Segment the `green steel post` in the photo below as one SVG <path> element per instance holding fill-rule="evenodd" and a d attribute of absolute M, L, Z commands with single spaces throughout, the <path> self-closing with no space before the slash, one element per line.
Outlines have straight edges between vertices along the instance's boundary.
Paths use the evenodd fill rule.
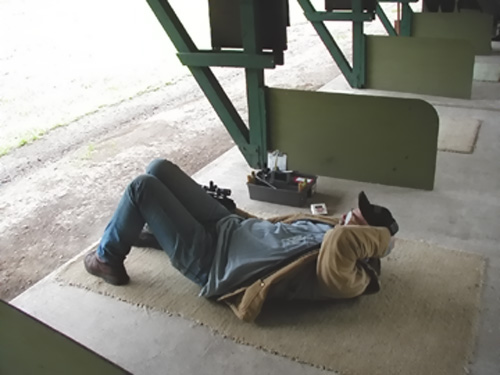
<path fill-rule="evenodd" d="M 364 26 L 363 21 L 353 21 L 353 68 L 352 87 L 360 88 L 364 87 L 365 83 L 365 47 Z M 362 0 L 352 0 L 352 10 L 355 15 L 363 14 Z"/>
<path fill-rule="evenodd" d="M 389 20 L 380 4 L 378 3 L 377 2 L 376 9 L 376 13 L 383 25 L 390 37 L 391 36 L 396 36 L 398 35 L 395 29 Z"/>
<path fill-rule="evenodd" d="M 200 67 L 188 66 L 191 72 L 235 142 L 239 147 L 248 163 L 252 166 L 258 166 L 260 158 L 256 153 L 254 148 L 249 144 L 250 140 L 249 131 L 245 124 L 217 80 L 217 79 L 209 67 Z M 146 0 L 160 23 L 178 51 L 182 53 L 195 53 L 199 52 L 197 48 L 190 37 L 167 0 Z"/>
<path fill-rule="evenodd" d="M 349 63 L 345 57 L 342 51 L 339 47 L 322 21 L 318 21 L 312 20 L 308 18 L 309 22 L 310 21 L 331 55 L 346 79 L 352 87 L 356 87 L 353 80 L 353 72 L 351 67 Z M 299 3 L 304 11 L 305 16 L 307 17 L 316 13 L 314 8 L 309 0 L 298 0 Z"/>
<path fill-rule="evenodd" d="M 411 36 L 412 22 L 413 11 L 408 3 L 403 3 L 402 6 L 402 15 L 400 33 L 401 36 Z"/>
<path fill-rule="evenodd" d="M 259 68 L 245 68 L 247 93 L 248 113 L 248 118 L 250 133 L 250 146 L 255 146 L 257 153 L 257 164 L 259 168 L 265 168 L 267 161 L 267 124 L 264 77 L 264 70 Z M 240 4 L 241 32 L 244 51 L 246 54 L 257 55 L 261 52 L 258 45 L 259 35 L 259 30 L 256 18 L 256 1 L 252 0 L 239 0 Z"/>

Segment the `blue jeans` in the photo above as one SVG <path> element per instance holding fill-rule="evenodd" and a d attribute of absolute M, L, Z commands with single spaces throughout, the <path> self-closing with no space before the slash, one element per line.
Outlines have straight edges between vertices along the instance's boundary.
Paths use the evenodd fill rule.
<path fill-rule="evenodd" d="M 146 222 L 161 246 L 170 258 L 172 265 L 187 277 L 199 285 L 205 285 L 211 265 L 216 242 L 215 225 L 219 219 L 231 214 L 226 208 L 210 196 L 193 180 L 174 164 L 166 160 L 158 159 L 150 163 L 144 175 L 140 175 L 129 184 L 111 220 L 105 230 L 97 251 L 98 257 L 110 265 L 123 263 Z"/>

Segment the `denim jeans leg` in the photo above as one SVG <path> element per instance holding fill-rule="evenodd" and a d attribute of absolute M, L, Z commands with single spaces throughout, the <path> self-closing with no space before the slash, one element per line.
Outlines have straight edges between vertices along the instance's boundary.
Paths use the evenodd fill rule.
<path fill-rule="evenodd" d="M 160 180 L 177 198 L 195 219 L 204 224 L 214 224 L 222 218 L 231 214 L 228 209 L 206 193 L 201 186 L 176 165 L 168 160 L 162 159 L 156 159 L 150 163 L 146 170 L 146 173 L 154 176 Z"/>
<path fill-rule="evenodd" d="M 212 239 L 205 229 L 187 210 L 164 184 L 155 177 L 150 175 L 142 175 L 135 179 L 127 188 L 112 218 L 105 231 L 97 252 L 100 258 L 111 264 L 122 262 L 130 251 L 132 245 L 137 238 L 146 221 L 158 241 L 170 258 L 173 265 L 193 281 L 201 285 L 205 282 L 212 254 Z"/>

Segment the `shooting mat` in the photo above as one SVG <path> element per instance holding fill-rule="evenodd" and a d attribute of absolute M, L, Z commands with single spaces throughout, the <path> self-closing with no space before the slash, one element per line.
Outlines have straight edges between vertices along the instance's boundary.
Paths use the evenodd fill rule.
<path fill-rule="evenodd" d="M 481 121 L 476 119 L 441 116 L 440 121 L 438 140 L 438 150 L 442 151 L 462 153 L 472 153 L 474 150 L 478 135 L 481 123 Z"/>
<path fill-rule="evenodd" d="M 170 266 L 168 257 L 161 251 L 150 249 L 133 249 L 126 264 L 132 282 L 123 288 L 109 285 L 86 273 L 83 266 L 83 255 L 63 266 L 55 277 L 60 283 L 83 288 L 133 304 L 177 315 L 196 322 L 235 341 L 318 367 L 338 371 L 345 374 L 406 374 L 458 374 L 463 372 L 472 351 L 475 337 L 484 267 L 482 256 L 443 248 L 422 242 L 398 239 L 395 250 L 382 264 L 382 290 L 377 294 L 337 303 L 275 303 L 267 305 L 255 323 L 246 323 L 238 320 L 226 306 L 197 296 L 199 289 Z"/>

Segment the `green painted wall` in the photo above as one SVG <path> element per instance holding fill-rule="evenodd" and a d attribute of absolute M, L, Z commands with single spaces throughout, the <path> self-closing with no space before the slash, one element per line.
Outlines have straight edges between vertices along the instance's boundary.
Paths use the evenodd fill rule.
<path fill-rule="evenodd" d="M 475 55 L 486 55 L 491 54 L 491 43 L 493 19 L 492 15 L 476 12 L 446 13 L 428 13 L 414 13 L 412 20 L 412 36 L 417 37 L 430 37 L 456 39 L 462 39 L 468 41 L 473 45 Z"/>
<path fill-rule="evenodd" d="M 414 93 L 428 95 L 470 99 L 472 87 L 474 59 L 473 48 L 469 41 L 440 38 L 394 37 L 384 36 L 366 36 L 366 68 L 367 88 Z"/>
<path fill-rule="evenodd" d="M 268 89 L 267 94 L 270 148 L 279 150 L 288 154 L 288 167 L 302 172 L 345 179 L 432 190 L 433 190 L 437 149 L 438 126 L 439 120 L 435 109 L 425 101 L 413 99 L 406 99 L 278 89 Z"/>
<path fill-rule="evenodd" d="M 57 375 L 61 374 L 82 375 L 96 374 L 117 375 L 124 375 L 129 373 L 79 344 L 4 302 L 0 300 L 0 374 L 32 375 Z"/>

